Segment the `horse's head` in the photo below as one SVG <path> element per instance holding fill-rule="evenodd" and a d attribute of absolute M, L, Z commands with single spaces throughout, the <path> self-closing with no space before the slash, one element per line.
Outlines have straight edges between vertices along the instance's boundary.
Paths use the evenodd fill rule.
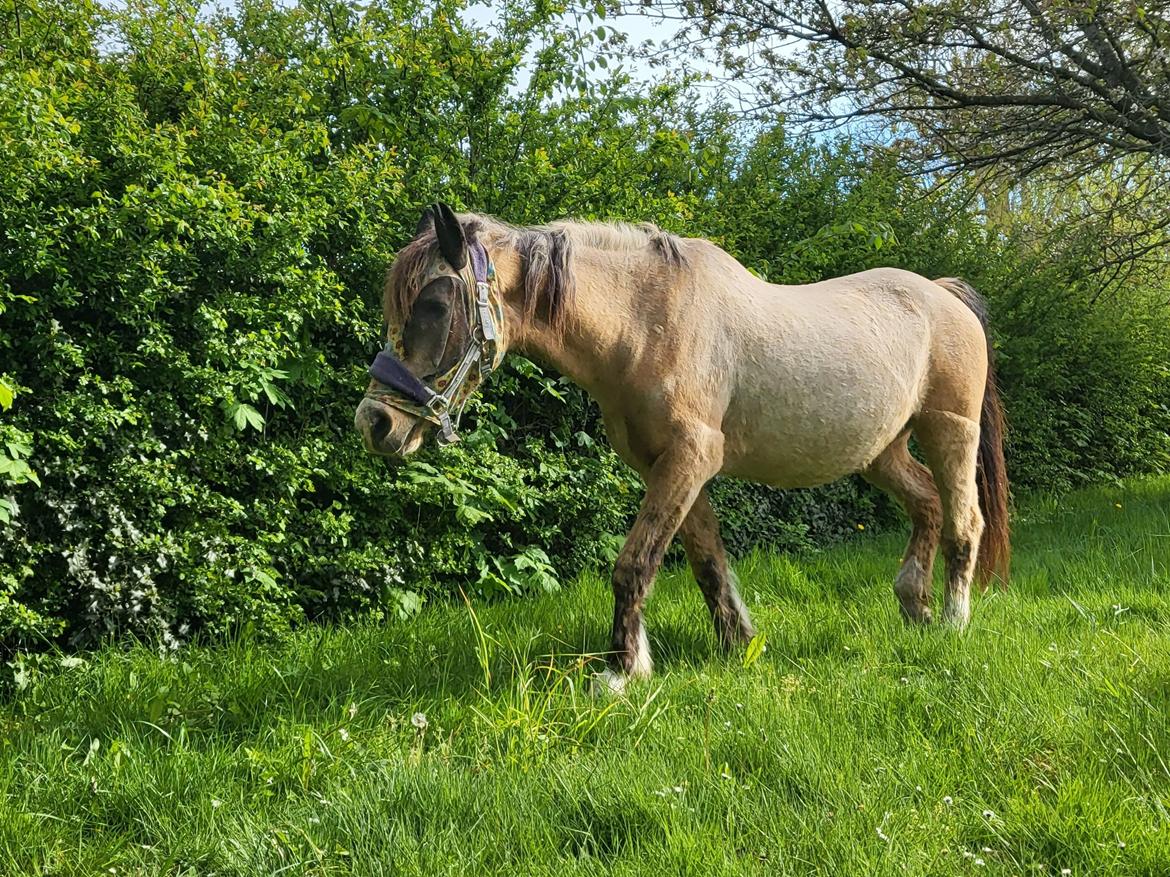
<path fill-rule="evenodd" d="M 441 445 L 458 440 L 455 428 L 464 404 L 485 376 L 499 363 L 505 349 L 498 336 L 503 329 L 502 308 L 494 286 L 494 271 L 484 246 L 476 238 L 476 224 L 461 222 L 448 205 L 437 204 L 425 210 L 412 241 L 398 253 L 388 273 L 384 303 L 387 331 L 387 343 L 370 368 L 371 382 L 355 414 L 355 425 L 370 453 L 388 456 L 403 456 L 418 450 L 431 430 L 437 426 Z"/>

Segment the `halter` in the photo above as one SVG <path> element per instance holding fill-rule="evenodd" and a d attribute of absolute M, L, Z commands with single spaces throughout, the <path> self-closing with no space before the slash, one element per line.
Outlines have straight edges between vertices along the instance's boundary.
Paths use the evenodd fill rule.
<path fill-rule="evenodd" d="M 369 390 L 364 396 L 434 423 L 439 427 L 438 444 L 444 446 L 460 441 L 456 428 L 467 401 L 482 382 L 502 361 L 506 348 L 501 342 L 504 327 L 503 307 L 499 297 L 494 265 L 480 241 L 472 241 L 468 243 L 469 260 L 461 275 L 455 275 L 464 290 L 470 333 L 469 344 L 458 364 L 434 380 L 435 390 L 425 384 L 406 367 L 402 360 L 404 349 L 400 333 L 387 341 L 369 369 L 369 373 L 382 387 Z M 437 278 L 452 275 L 444 271 L 435 271 L 424 280 L 423 286 Z"/>

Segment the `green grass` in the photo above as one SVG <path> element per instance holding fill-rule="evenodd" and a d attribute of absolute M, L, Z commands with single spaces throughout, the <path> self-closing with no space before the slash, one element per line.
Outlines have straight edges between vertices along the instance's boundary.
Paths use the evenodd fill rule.
<path fill-rule="evenodd" d="M 599 577 L 536 601 L 431 608 L 412 623 L 306 630 L 279 647 L 245 640 L 161 659 L 146 648 L 110 649 L 78 659 L 52 659 L 0 707 L 0 874 L 548 874 L 1062 874 L 1170 874 L 1170 478 L 1027 503 L 1017 523 L 1015 577 L 1010 591 L 976 599 L 970 631 L 909 630 L 900 622 L 890 586 L 902 540 L 876 537 L 806 558 L 754 557 L 739 565 L 743 591 L 769 647 L 752 667 L 719 655 L 698 591 L 682 571 L 661 576 L 647 615 L 659 673 L 624 700 L 593 701 L 585 689 L 595 664 L 580 656 L 602 651 L 611 611 L 607 587 Z M 425 732 L 410 722 L 421 711 Z"/>

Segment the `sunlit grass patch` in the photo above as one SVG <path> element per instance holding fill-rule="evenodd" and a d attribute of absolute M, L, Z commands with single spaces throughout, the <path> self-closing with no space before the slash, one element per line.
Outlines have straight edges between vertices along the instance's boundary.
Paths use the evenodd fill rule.
<path fill-rule="evenodd" d="M 965 634 L 903 627 L 891 590 L 901 540 L 863 536 L 839 549 L 801 557 L 753 555 L 738 565 L 744 595 L 768 646 L 752 661 L 719 653 L 697 590 L 683 569 L 661 575 L 647 613 L 657 675 L 622 698 L 596 699 L 590 691 L 611 614 L 608 583 L 592 575 L 562 593 L 525 601 L 432 607 L 410 623 L 306 629 L 278 646 L 241 639 L 162 658 L 145 646 L 31 661 L 0 711 L 0 874 L 550 874 L 1092 874 L 1160 874 L 1170 860 L 1170 599 L 1170 478 L 1026 502 L 1019 516 L 1013 584 L 976 600 L 973 623 Z"/>

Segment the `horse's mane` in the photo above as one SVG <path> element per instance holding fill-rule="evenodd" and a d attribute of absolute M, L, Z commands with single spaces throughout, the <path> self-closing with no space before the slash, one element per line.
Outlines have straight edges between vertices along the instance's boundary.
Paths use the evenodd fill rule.
<path fill-rule="evenodd" d="M 557 333 L 563 330 L 574 299 L 573 251 L 575 247 L 632 252 L 650 250 L 655 258 L 668 267 L 679 267 L 685 262 L 680 239 L 650 223 L 594 222 L 563 220 L 540 226 L 518 227 L 486 215 L 462 214 L 458 217 L 469 239 L 478 238 L 488 249 L 511 248 L 518 254 L 522 273 L 524 322 L 542 317 Z M 437 240 L 433 225 L 429 224 L 399 252 L 388 273 L 384 293 L 384 310 L 387 321 L 401 326 L 406 320 L 433 264 Z"/>
<path fill-rule="evenodd" d="M 563 229 L 581 246 L 614 251 L 642 251 L 649 245 L 666 264 L 675 267 L 681 266 L 684 260 L 679 238 L 648 222 L 633 224 L 622 222 L 586 222 L 570 220 L 564 220 L 552 224 L 548 227 Z"/>

